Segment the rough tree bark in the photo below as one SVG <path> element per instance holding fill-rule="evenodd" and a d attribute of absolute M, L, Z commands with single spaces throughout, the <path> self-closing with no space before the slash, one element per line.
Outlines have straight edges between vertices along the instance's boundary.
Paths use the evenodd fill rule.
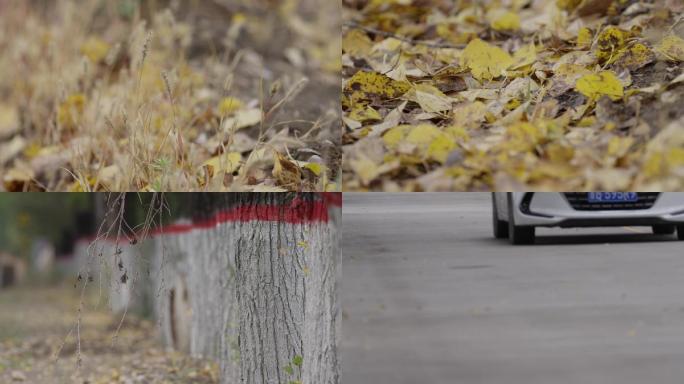
<path fill-rule="evenodd" d="M 199 241 L 204 257 L 196 266 L 205 270 L 205 279 L 212 280 L 211 271 L 220 270 L 227 278 L 221 292 L 228 295 L 215 297 L 214 293 L 205 293 L 205 302 L 197 308 L 210 313 L 199 317 L 209 319 L 223 318 L 222 328 L 210 330 L 228 337 L 220 343 L 223 383 L 235 383 L 230 380 L 238 376 L 241 383 L 289 383 L 293 382 L 329 384 L 339 382 L 337 352 L 339 311 L 337 297 L 338 272 L 340 260 L 335 221 L 331 220 L 324 197 L 318 194 L 252 194 L 214 194 L 194 195 L 194 205 L 200 221 L 211 222 L 216 214 L 228 214 L 231 218 L 227 224 L 205 232 L 212 240 Z M 236 307 L 228 314 L 211 313 L 215 302 L 230 302 L 234 293 Z M 227 264 L 216 263 L 215 253 L 228 255 Z M 198 319 L 197 323 L 203 328 L 212 326 Z M 236 328 L 230 326 L 233 319 L 237 319 Z M 235 340 L 238 354 L 232 353 Z"/>
<path fill-rule="evenodd" d="M 327 203 L 332 194 L 191 194 L 187 195 L 193 214 L 192 221 L 179 222 L 156 240 L 156 267 L 162 271 L 155 284 L 160 300 L 158 313 L 166 345 L 182 350 L 184 335 L 189 334 L 189 351 L 193 356 L 214 358 L 220 361 L 222 384 L 291 383 L 339 384 L 337 353 L 340 313 L 337 298 L 339 275 L 340 251 L 337 234 L 339 206 Z M 179 279 L 187 285 L 187 304 L 178 303 Z M 191 314 L 188 325 L 182 308 L 189 305 Z"/>

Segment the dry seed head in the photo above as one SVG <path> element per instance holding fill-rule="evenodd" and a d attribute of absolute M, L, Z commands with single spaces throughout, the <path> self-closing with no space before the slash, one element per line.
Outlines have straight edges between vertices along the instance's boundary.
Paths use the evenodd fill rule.
<path fill-rule="evenodd" d="M 121 43 L 117 43 L 108 53 L 105 59 L 105 64 L 108 66 L 113 66 L 119 56 L 122 47 Z"/>
<path fill-rule="evenodd" d="M 145 42 L 144 43 L 142 53 L 142 58 L 141 67 L 144 62 L 147 56 L 148 51 L 152 36 L 152 31 L 148 31 Z"/>
<path fill-rule="evenodd" d="M 162 71 L 161 75 L 163 79 L 167 92 L 170 98 L 171 98 L 172 95 L 170 83 L 168 76 L 168 72 L 164 71 Z"/>

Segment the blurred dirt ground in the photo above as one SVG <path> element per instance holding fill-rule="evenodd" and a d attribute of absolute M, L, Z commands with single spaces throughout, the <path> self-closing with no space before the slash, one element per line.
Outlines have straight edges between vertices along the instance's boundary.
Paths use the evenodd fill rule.
<path fill-rule="evenodd" d="M 175 352 L 165 351 L 158 342 L 156 325 L 149 321 L 140 319 L 130 314 L 126 316 L 115 342 L 112 341 L 122 317 L 108 312 L 106 303 L 98 301 L 96 290 L 87 299 L 82 318 L 81 331 L 81 369 L 77 368 L 78 350 L 74 327 L 76 323 L 80 288 L 66 287 L 26 287 L 0 290 L 0 383 L 77 383 L 81 384 L 116 383 L 217 383 L 218 367 L 210 362 L 194 359 Z"/>

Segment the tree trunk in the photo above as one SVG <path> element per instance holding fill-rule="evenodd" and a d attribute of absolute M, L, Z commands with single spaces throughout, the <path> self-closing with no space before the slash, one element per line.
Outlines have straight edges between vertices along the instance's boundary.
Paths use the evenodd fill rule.
<path fill-rule="evenodd" d="M 165 249 L 164 257 L 157 249 L 156 264 L 162 268 L 163 280 L 186 272 L 188 300 L 192 314 L 187 331 L 190 335 L 190 352 L 195 356 L 212 357 L 220 360 L 222 384 L 292 383 L 339 384 L 337 353 L 340 313 L 337 298 L 340 256 L 337 231 L 339 208 L 334 204 L 328 204 L 330 196 L 339 201 L 339 195 L 325 194 L 287 194 L 229 193 L 225 194 L 189 194 L 194 214 L 192 223 L 181 223 L 175 228 L 187 228 L 164 236 L 157 246 Z M 158 295 L 163 298 L 159 311 L 167 345 L 179 346 L 174 341 L 183 331 L 178 328 L 182 318 L 169 312 L 177 311 L 178 289 L 174 287 L 173 302 L 168 293 Z M 158 291 L 170 289 L 168 282 L 156 284 Z"/>
<path fill-rule="evenodd" d="M 315 194 L 223 194 L 223 195 L 198 195 L 198 209 L 209 207 L 211 215 L 221 214 L 230 218 L 219 241 L 205 241 L 210 247 L 218 248 L 220 253 L 227 253 L 229 265 L 220 269 L 224 276 L 234 276 L 221 291 L 236 297 L 236 310 L 226 316 L 223 324 L 229 331 L 221 330 L 223 335 L 230 335 L 220 348 L 223 353 L 231 351 L 235 341 L 239 354 L 239 361 L 222 356 L 223 383 L 232 383 L 236 375 L 242 383 L 289 383 L 293 382 L 329 384 L 339 382 L 337 355 L 337 336 L 339 313 L 336 291 L 339 257 L 335 221 L 331 222 L 323 197 Z M 237 329 L 231 332 L 230 322 L 237 318 Z M 231 373 L 230 367 L 239 369 L 239 374 Z M 198 219 L 211 222 L 212 216 Z M 236 290 L 224 289 L 234 284 Z M 236 335 L 236 340 L 231 340 L 231 335 Z"/>
<path fill-rule="evenodd" d="M 190 332 L 192 321 L 192 312 L 189 295 L 189 274 L 187 266 L 187 255 L 181 251 L 181 236 L 160 236 L 154 240 L 154 255 L 152 263 L 153 296 L 158 304 L 154 306 L 156 317 L 160 325 L 163 341 L 166 347 L 172 348 L 190 354 L 191 337 Z"/>

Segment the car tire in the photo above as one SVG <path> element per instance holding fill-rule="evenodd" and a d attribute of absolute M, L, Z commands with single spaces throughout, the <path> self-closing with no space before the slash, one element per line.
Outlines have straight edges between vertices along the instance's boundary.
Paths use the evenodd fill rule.
<path fill-rule="evenodd" d="M 514 212 L 513 214 L 514 206 L 513 200 L 511 192 L 508 195 L 508 226 L 509 240 L 511 244 L 516 245 L 524 245 L 533 244 L 535 240 L 535 227 L 531 226 L 521 226 L 515 225 Z"/>
<path fill-rule="evenodd" d="M 508 229 L 508 224 L 505 220 L 499 220 L 498 209 L 496 202 L 496 198 L 494 193 L 492 193 L 492 197 L 493 229 L 493 233 L 495 238 L 499 239 L 503 239 L 508 238 L 509 234 Z"/>
<path fill-rule="evenodd" d="M 675 229 L 676 229 L 675 225 L 661 224 L 659 225 L 653 225 L 652 228 L 654 234 L 659 235 L 671 235 L 675 233 Z"/>
<path fill-rule="evenodd" d="M 684 240 L 684 225 L 677 225 L 677 238 L 680 240 Z"/>

